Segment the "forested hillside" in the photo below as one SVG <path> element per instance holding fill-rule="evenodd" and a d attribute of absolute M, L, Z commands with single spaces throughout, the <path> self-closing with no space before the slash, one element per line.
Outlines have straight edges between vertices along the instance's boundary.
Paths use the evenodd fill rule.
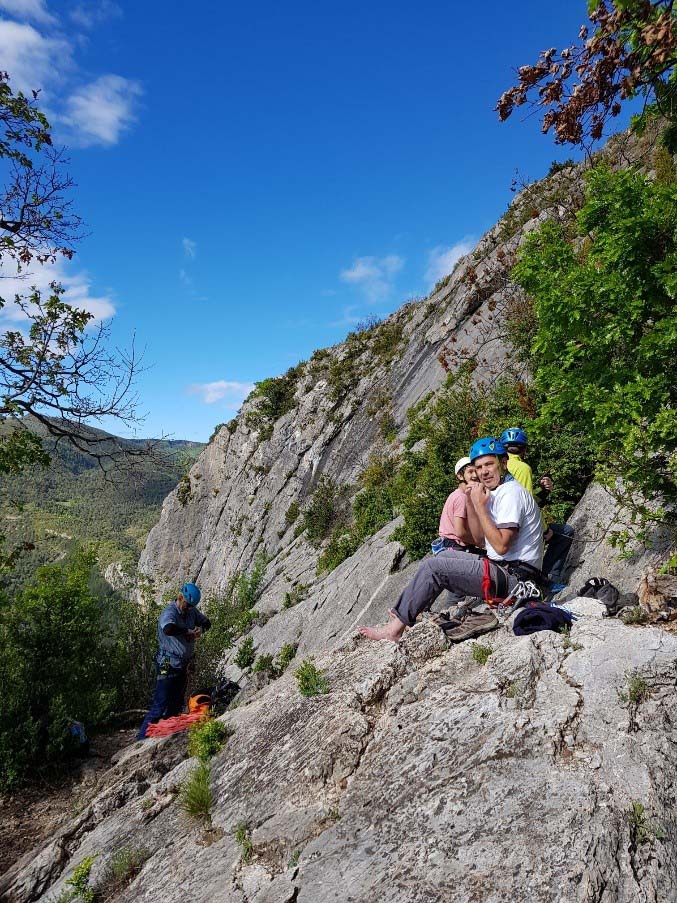
<path fill-rule="evenodd" d="M 41 438 L 51 458 L 50 466 L 32 465 L 19 475 L 5 474 L 0 475 L 0 531 L 5 534 L 7 551 L 23 542 L 35 547 L 21 553 L 10 579 L 10 585 L 18 586 L 30 579 L 39 565 L 59 560 L 68 552 L 82 545 L 95 545 L 101 569 L 114 562 L 119 562 L 125 570 L 133 571 L 149 530 L 157 520 L 163 499 L 176 486 L 185 470 L 195 459 L 203 447 L 200 443 L 177 440 L 164 440 L 157 443 L 152 456 L 135 459 L 133 468 L 104 473 L 95 459 L 79 450 L 67 440 L 56 443 L 37 421 L 32 421 L 29 428 Z M 111 440 L 131 448 L 143 446 L 145 440 L 121 440 L 111 436 Z M 103 439 L 109 434 L 91 430 Z"/>

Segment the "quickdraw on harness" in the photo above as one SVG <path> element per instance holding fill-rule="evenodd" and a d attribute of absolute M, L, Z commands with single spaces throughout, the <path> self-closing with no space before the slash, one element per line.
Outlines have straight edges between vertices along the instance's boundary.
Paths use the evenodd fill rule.
<path fill-rule="evenodd" d="M 532 580 L 521 580 L 509 591 L 508 577 L 504 570 L 494 562 L 494 571 L 492 575 L 490 559 L 484 558 L 483 565 L 482 590 L 485 602 L 491 608 L 504 613 L 514 610 L 532 601 L 542 601 L 542 593 L 538 586 Z"/>

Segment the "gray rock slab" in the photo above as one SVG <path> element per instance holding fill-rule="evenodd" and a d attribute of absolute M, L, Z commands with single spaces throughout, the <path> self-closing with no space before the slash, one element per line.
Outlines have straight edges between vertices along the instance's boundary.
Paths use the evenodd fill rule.
<path fill-rule="evenodd" d="M 630 628 L 613 619 L 580 618 L 567 638 L 550 632 L 515 638 L 506 626 L 480 639 L 492 651 L 484 666 L 474 660 L 472 641 L 451 647 L 434 624 L 423 623 L 406 632 L 402 643 L 373 643 L 353 634 L 331 651 L 314 657 L 329 682 L 329 694 L 303 699 L 290 671 L 222 718 L 235 731 L 211 763 L 213 802 L 209 829 L 183 814 L 176 791 L 195 762 L 184 758 L 177 738 L 134 749 L 111 770 L 107 785 L 61 834 L 2 878 L 3 900 L 53 900 L 84 855 L 100 854 L 91 879 L 103 873 L 106 859 L 120 846 L 145 847 L 152 854 L 134 881 L 116 900 L 162 900 L 226 903 L 309 901 L 459 901 L 571 903 L 674 899 L 677 892 L 677 827 L 674 810 L 677 751 L 676 637 L 654 628 Z M 254 849 L 247 863 L 232 834 L 239 823 L 246 823 Z M 628 675 L 642 676 L 647 692 L 635 707 L 627 701 Z M 640 805 L 643 834 L 628 813 Z"/>
<path fill-rule="evenodd" d="M 626 529 L 630 515 L 619 507 L 610 494 L 598 484 L 591 484 L 568 521 L 577 530 L 567 562 L 566 574 L 570 589 L 576 592 L 590 577 L 606 577 L 622 592 L 636 592 L 641 576 L 648 566 L 670 546 L 670 538 L 666 530 L 651 530 L 646 545 L 634 541 L 629 544 L 627 557 L 619 558 L 619 550 L 612 547 L 608 540 L 614 530 Z"/>

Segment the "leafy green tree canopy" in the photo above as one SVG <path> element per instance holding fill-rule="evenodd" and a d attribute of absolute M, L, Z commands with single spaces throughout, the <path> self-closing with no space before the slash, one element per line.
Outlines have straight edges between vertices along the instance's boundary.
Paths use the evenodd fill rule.
<path fill-rule="evenodd" d="M 586 202 L 578 215 L 575 235 L 567 235 L 563 227 L 549 221 L 528 238 L 512 275 L 533 299 L 538 328 L 532 345 L 532 362 L 540 403 L 537 430 L 546 437 L 557 423 L 578 424 L 594 456 L 596 477 L 643 519 L 653 516 L 647 503 L 668 505 L 662 514 L 671 520 L 670 508 L 677 500 L 677 427 L 674 364 L 677 353 L 677 186 L 658 184 L 629 169 L 614 173 L 599 166 L 587 175 Z"/>
<path fill-rule="evenodd" d="M 7 786 L 21 779 L 31 767 L 60 759 L 68 751 L 71 719 L 82 721 L 89 727 L 96 725 L 109 711 L 117 693 L 112 676 L 116 670 L 105 606 L 90 586 L 94 561 L 92 553 L 78 553 L 70 563 L 39 568 L 34 581 L 13 604 L 1 599 L 0 637 L 3 653 L 0 659 L 0 674 L 3 691 L 0 707 L 0 771 L 3 775 L 2 784 Z"/>

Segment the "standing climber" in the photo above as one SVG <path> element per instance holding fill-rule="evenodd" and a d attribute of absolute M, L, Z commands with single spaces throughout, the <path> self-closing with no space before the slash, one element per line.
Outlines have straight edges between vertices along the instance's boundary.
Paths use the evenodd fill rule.
<path fill-rule="evenodd" d="M 156 656 L 156 686 L 151 706 L 137 734 L 137 739 L 144 739 L 149 724 L 180 714 L 183 707 L 188 669 L 194 658 L 195 642 L 211 625 L 210 620 L 197 609 L 202 594 L 194 583 L 184 583 L 176 599 L 168 604 L 162 611 L 158 620 L 158 650 Z"/>
<path fill-rule="evenodd" d="M 547 474 L 541 477 L 535 490 L 533 484 L 533 476 L 531 467 L 525 460 L 528 444 L 527 434 L 520 428 L 514 427 L 505 430 L 501 435 L 500 440 L 505 446 L 508 452 L 508 470 L 536 499 L 539 505 L 543 506 L 553 488 L 552 478 Z M 564 565 L 574 537 L 574 528 L 567 524 L 547 523 L 544 539 L 546 546 L 543 564 L 543 573 L 549 576 L 553 588 L 564 588 L 561 582 Z"/>

